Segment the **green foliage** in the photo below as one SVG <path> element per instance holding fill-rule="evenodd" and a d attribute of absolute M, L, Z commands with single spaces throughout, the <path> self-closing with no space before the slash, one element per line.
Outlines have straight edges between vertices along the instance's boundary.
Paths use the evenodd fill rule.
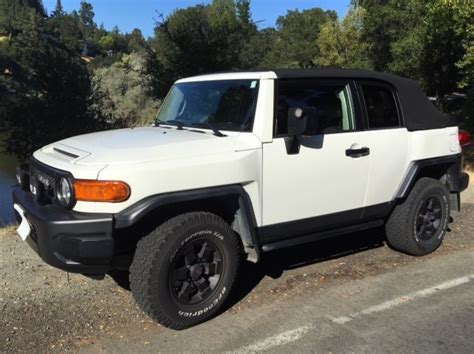
<path fill-rule="evenodd" d="M 168 86 L 175 78 L 215 71 L 226 70 L 238 67 L 239 52 L 243 45 L 241 31 L 242 25 L 237 15 L 235 4 L 232 0 L 215 0 L 209 5 L 199 5 L 175 11 L 155 28 L 155 37 L 150 41 L 150 45 L 156 53 L 158 59 L 165 69 L 164 75 L 168 78 Z"/>
<path fill-rule="evenodd" d="M 369 56 L 374 68 L 383 71 L 389 71 L 422 81 L 429 94 L 441 98 L 448 93 L 454 91 L 462 83 L 467 84 L 461 77 L 461 68 L 468 68 L 463 72 L 465 79 L 473 69 L 469 69 L 469 46 L 472 45 L 473 29 L 472 24 L 474 17 L 474 4 L 468 1 L 422 0 L 390 0 L 384 1 L 362 0 L 357 3 L 367 11 L 363 23 L 362 34 L 365 41 L 369 43 Z"/>
<path fill-rule="evenodd" d="M 318 54 L 313 61 L 316 66 L 323 66 L 350 68 L 371 69 L 371 63 L 368 54 L 368 44 L 361 37 L 361 31 L 365 10 L 360 7 L 352 7 L 341 23 L 336 19 L 328 21 L 322 25 L 319 36 L 317 40 Z"/>
<path fill-rule="evenodd" d="M 63 44 L 70 50 L 75 53 L 81 53 L 85 42 L 84 39 L 84 34 L 81 27 L 77 13 L 73 13 L 71 14 L 63 14 L 61 15 L 57 14 L 53 15 L 47 23 L 49 27 L 50 31 L 55 32 L 58 37 Z"/>
<path fill-rule="evenodd" d="M 89 3 L 85 1 L 81 1 L 80 5 L 80 9 L 78 13 L 81 23 L 84 27 L 84 28 L 89 29 L 96 27 L 96 25 L 93 20 L 95 15 L 93 11 L 93 6 Z"/>
<path fill-rule="evenodd" d="M 120 60 L 110 66 L 96 69 L 92 78 L 93 96 L 93 103 L 91 108 L 105 118 L 110 125 L 121 127 L 151 124 L 157 112 L 159 105 L 159 100 L 153 97 L 153 78 L 148 69 L 149 59 L 145 53 L 133 53 L 131 54 L 124 54 Z"/>
<path fill-rule="evenodd" d="M 0 76 L 0 92 L 2 92 L 2 103 L 0 107 L 0 129 L 6 133 L 4 144 L 7 152 L 12 153 L 22 159 L 39 147 L 70 135 L 91 131 L 97 128 L 97 122 L 87 116 L 87 98 L 89 94 L 89 82 L 87 70 L 79 58 L 72 55 L 53 33 L 49 32 L 44 18 L 33 9 L 25 6 L 24 11 L 17 12 L 17 6 L 6 7 L 8 11 L 13 10 L 19 16 L 11 29 L 13 34 L 7 44 L 1 47 L 1 54 L 9 74 Z M 18 0 L 17 5 L 22 3 Z"/>
<path fill-rule="evenodd" d="M 350 10 L 342 20 L 337 19 L 336 13 L 318 8 L 289 11 L 278 19 L 275 27 L 259 29 L 251 17 L 250 0 L 217 0 L 175 11 L 156 24 L 154 36 L 146 40 L 138 28 L 124 35 L 117 27 L 110 31 L 95 23 L 92 3 L 81 1 L 79 11 L 66 12 L 59 0 L 49 18 L 40 0 L 0 0 L 0 130 L 5 133 L 5 149 L 23 159 L 38 147 L 68 136 L 100 129 L 148 124 L 152 120 L 159 105 L 173 81 L 184 76 L 243 68 L 308 68 L 316 66 L 331 66 L 351 68 L 366 68 L 397 73 L 420 81 L 430 95 L 437 96 L 444 109 L 461 116 L 463 129 L 474 130 L 474 3 L 470 1 L 436 0 L 353 0 Z M 449 99 L 455 91 L 459 92 L 455 109 Z"/>
<path fill-rule="evenodd" d="M 66 13 L 63 8 L 61 0 L 57 0 L 56 3 L 55 9 L 54 10 L 51 14 L 52 17 L 64 16 Z"/>
<path fill-rule="evenodd" d="M 277 20 L 277 37 L 272 48 L 265 60 L 271 66 L 306 68 L 313 66 L 313 59 L 319 55 L 319 49 L 316 40 L 318 38 L 320 27 L 328 21 L 335 21 L 337 18 L 335 11 L 323 11 L 320 7 L 307 10 L 299 11 L 298 10 L 290 11 L 284 16 L 280 16 Z"/>

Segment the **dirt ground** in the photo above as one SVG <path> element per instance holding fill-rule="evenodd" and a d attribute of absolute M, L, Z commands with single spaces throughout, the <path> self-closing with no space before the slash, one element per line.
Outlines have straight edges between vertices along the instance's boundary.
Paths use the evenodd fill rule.
<path fill-rule="evenodd" d="M 0 352 L 51 352 L 74 351 L 105 338 L 126 336 L 127 330 L 140 328 L 144 331 L 156 330 L 159 326 L 148 319 L 136 306 L 130 292 L 118 286 L 108 277 L 102 281 L 91 280 L 80 275 L 67 274 L 44 264 L 34 252 L 14 234 L 9 232 L 0 236 Z M 425 258 L 413 258 L 393 251 L 384 245 L 383 230 L 372 230 L 267 254 L 259 266 L 245 263 L 237 292 L 225 315 L 236 316 L 244 309 L 258 310 L 259 306 L 282 302 L 285 298 L 317 289 L 327 288 L 348 280 L 366 277 L 390 271 L 407 263 L 422 262 Z M 441 248 L 427 259 L 459 251 L 474 249 L 474 204 L 465 204 L 462 211 L 451 226 L 451 230 Z"/>

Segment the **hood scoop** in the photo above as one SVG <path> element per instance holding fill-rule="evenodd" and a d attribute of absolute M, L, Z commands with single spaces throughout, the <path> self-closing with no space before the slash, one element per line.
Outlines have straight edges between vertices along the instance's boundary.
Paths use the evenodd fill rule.
<path fill-rule="evenodd" d="M 80 156 L 70 152 L 68 152 L 64 150 L 57 147 L 53 147 L 53 150 L 58 153 L 62 154 L 69 157 L 73 159 L 80 157 Z"/>
<path fill-rule="evenodd" d="M 50 157 L 67 162 L 72 162 L 74 163 L 90 155 L 90 153 L 82 150 L 70 147 L 60 143 L 54 143 L 54 144 L 44 147 L 41 151 Z"/>

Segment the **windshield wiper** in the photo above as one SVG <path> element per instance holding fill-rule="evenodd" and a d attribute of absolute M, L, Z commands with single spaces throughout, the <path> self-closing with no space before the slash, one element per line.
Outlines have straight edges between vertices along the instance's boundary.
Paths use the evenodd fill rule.
<path fill-rule="evenodd" d="M 177 130 L 183 130 L 184 124 L 182 121 L 176 120 L 163 121 L 159 120 L 155 120 L 155 127 L 159 127 L 161 125 L 173 125 L 177 126 Z"/>
<path fill-rule="evenodd" d="M 193 123 L 190 125 L 205 128 L 207 128 L 213 131 L 214 135 L 218 137 L 224 137 L 228 136 L 224 134 L 220 131 L 214 126 L 208 123 Z"/>

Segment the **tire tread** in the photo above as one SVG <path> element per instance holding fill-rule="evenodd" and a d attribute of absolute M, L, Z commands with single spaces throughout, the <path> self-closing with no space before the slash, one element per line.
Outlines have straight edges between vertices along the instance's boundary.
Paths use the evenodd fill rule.
<path fill-rule="evenodd" d="M 202 322 L 202 320 L 196 320 L 195 323 L 185 324 L 176 321 L 170 318 L 159 304 L 159 299 L 152 295 L 152 285 L 154 282 L 152 271 L 156 262 L 162 257 L 161 252 L 164 246 L 180 228 L 201 225 L 217 224 L 221 227 L 227 230 L 233 244 L 233 249 L 240 264 L 242 249 L 240 241 L 227 223 L 217 215 L 206 212 L 192 212 L 179 215 L 167 221 L 158 227 L 148 235 L 144 237 L 138 242 L 135 255 L 130 268 L 130 287 L 135 300 L 141 309 L 150 317 L 164 326 L 174 329 L 181 330 Z M 230 294 L 235 286 L 238 275 L 239 266 L 237 266 L 237 270 L 229 289 Z"/>

